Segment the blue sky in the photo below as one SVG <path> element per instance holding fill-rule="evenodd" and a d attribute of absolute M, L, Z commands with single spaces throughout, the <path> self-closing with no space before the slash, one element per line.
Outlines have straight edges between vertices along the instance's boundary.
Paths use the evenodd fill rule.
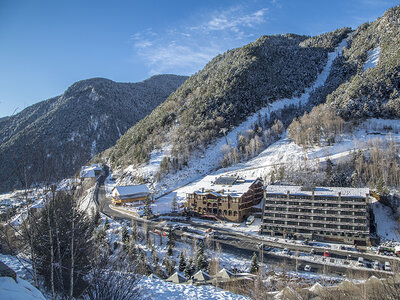
<path fill-rule="evenodd" d="M 315 35 L 346 26 L 356 27 L 365 22 L 374 20 L 390 7 L 398 5 L 398 1 L 384 0 L 339 0 L 333 1 L 303 0 L 250 0 L 244 1 L 226 0 L 176 1 L 172 0 L 120 1 L 43 1 L 39 0 L 33 1 L 0 0 L 0 117 L 20 111 L 30 105 L 60 94 L 76 81 L 96 77 L 105 77 L 115 81 L 130 82 L 141 81 L 155 74 L 167 73 L 189 75 L 201 69 L 213 57 L 230 49 L 244 45 L 265 34 L 293 33 Z"/>

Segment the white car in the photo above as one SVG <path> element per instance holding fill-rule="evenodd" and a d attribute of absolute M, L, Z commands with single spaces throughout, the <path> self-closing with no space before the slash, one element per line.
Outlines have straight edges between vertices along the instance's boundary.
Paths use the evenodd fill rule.
<path fill-rule="evenodd" d="M 373 269 L 376 270 L 380 270 L 380 263 L 377 261 L 375 261 L 373 265 Z"/>
<path fill-rule="evenodd" d="M 390 262 L 385 262 L 384 266 L 384 270 L 387 271 L 392 271 L 391 267 Z"/>
<path fill-rule="evenodd" d="M 311 271 L 311 266 L 309 265 L 307 265 L 304 267 L 304 271 L 309 272 Z"/>

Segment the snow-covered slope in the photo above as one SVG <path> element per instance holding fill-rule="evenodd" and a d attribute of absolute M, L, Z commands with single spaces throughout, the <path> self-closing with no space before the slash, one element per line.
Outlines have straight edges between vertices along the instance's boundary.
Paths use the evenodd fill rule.
<path fill-rule="evenodd" d="M 28 282 L 20 278 L 17 278 L 17 282 L 13 279 L 9 277 L 0 277 L 0 299 L 5 300 L 36 300 L 45 299 L 41 292 L 33 286 Z"/>
<path fill-rule="evenodd" d="M 177 284 L 166 282 L 165 281 L 149 277 L 145 277 L 139 282 L 141 293 L 142 291 L 144 299 L 170 300 L 193 299 L 202 299 L 206 300 L 211 299 L 225 300 L 242 299 L 250 299 L 241 295 L 237 295 L 223 290 L 218 289 L 212 286 L 197 286 L 182 284 Z"/>

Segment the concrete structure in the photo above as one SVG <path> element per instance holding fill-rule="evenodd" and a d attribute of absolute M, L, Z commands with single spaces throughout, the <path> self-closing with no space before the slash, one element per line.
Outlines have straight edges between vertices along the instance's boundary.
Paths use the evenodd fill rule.
<path fill-rule="evenodd" d="M 186 195 L 187 207 L 193 214 L 205 216 L 214 216 L 218 218 L 225 219 L 236 222 L 243 222 L 251 213 L 253 207 L 261 202 L 263 195 L 263 186 L 262 182 L 259 178 L 247 179 L 234 176 L 222 176 L 218 177 L 210 175 L 204 178 L 193 187 L 193 192 Z"/>
<path fill-rule="evenodd" d="M 138 205 L 144 204 L 146 200 L 150 195 L 150 191 L 146 185 L 144 184 L 140 185 L 118 186 L 117 186 L 112 189 L 112 202 L 117 205 L 123 204 L 126 203 L 134 203 Z"/>
<path fill-rule="evenodd" d="M 321 187 L 310 188 L 298 186 L 287 186 L 271 185 L 266 188 L 261 232 L 266 235 L 289 237 L 293 236 L 318 240 L 336 241 L 361 245 L 370 245 L 369 189 L 365 188 L 355 188 Z"/>

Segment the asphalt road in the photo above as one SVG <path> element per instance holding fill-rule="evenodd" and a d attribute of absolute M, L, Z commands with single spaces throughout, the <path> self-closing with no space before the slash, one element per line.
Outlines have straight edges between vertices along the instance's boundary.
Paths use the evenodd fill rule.
<path fill-rule="evenodd" d="M 309 253 L 313 247 L 318 255 L 322 255 L 325 249 L 306 245 L 300 245 L 288 244 L 265 240 L 256 236 L 252 236 L 207 224 L 199 224 L 190 220 L 184 221 L 179 220 L 190 226 L 195 227 L 200 231 L 204 231 L 205 229 L 212 228 L 215 234 L 214 241 L 219 243 L 225 252 L 247 256 L 249 260 L 255 251 L 260 256 L 261 251 L 259 247 L 260 243 L 267 247 L 280 248 L 288 248 L 292 253 L 299 252 Z M 311 265 L 313 272 L 341 275 L 348 273 L 351 268 L 337 265 L 333 266 L 328 266 L 315 262 L 302 261 L 294 255 L 288 256 L 279 255 L 268 251 L 264 251 L 264 264 L 273 265 L 284 263 L 286 267 L 292 270 L 296 270 L 296 265 L 298 270 L 303 270 L 306 264 Z M 109 206 L 111 203 L 110 199 L 107 199 L 104 185 L 100 185 L 98 189 L 97 205 L 102 213 L 115 220 L 125 221 L 130 222 L 133 218 L 140 227 L 146 222 L 152 230 L 157 227 L 157 221 L 148 221 L 138 218 L 113 210 Z M 359 257 L 364 257 L 364 259 L 375 260 L 382 262 L 392 260 L 392 258 L 351 251 L 337 250 L 329 249 L 332 257 L 341 258 L 346 258 L 349 253 L 354 261 Z M 375 270 L 357 270 L 353 272 L 380 275 Z M 178 230 L 176 232 L 177 237 L 180 238 L 184 232 L 190 232 L 190 229 L 184 231 Z"/>

